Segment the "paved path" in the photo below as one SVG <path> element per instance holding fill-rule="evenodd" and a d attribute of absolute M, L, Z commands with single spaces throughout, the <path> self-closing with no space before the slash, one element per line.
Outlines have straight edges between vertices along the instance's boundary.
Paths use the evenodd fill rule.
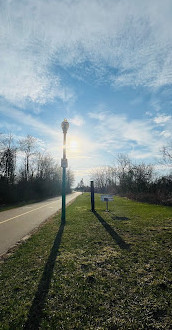
<path fill-rule="evenodd" d="M 33 229 L 37 227 L 49 217 L 57 212 L 61 207 L 61 197 L 55 197 L 57 198 L 52 198 L 42 202 L 27 205 L 22 207 L 11 209 L 6 211 L 0 212 L 0 255 L 5 253 L 19 241 L 30 233 Z M 66 196 L 66 204 L 70 202 L 76 198 L 80 193 L 76 192 Z"/>

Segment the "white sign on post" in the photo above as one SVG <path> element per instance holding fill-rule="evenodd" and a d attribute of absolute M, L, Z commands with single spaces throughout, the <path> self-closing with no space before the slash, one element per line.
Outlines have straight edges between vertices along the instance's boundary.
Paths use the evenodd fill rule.
<path fill-rule="evenodd" d="M 113 200 L 113 195 L 101 195 L 101 200 L 104 201 L 113 201 L 114 199 Z"/>
<path fill-rule="evenodd" d="M 67 159 L 63 159 L 62 157 L 61 162 L 61 167 L 63 168 L 67 168 L 68 167 L 68 163 Z"/>
<path fill-rule="evenodd" d="M 114 199 L 113 200 L 113 195 L 101 195 L 101 200 L 106 202 L 106 212 L 109 212 L 108 207 L 108 201 L 113 201 Z"/>

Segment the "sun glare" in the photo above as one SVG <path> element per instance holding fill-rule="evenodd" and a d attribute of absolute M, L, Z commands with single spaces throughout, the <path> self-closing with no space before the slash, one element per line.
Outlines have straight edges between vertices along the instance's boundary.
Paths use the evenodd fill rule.
<path fill-rule="evenodd" d="M 79 142 L 75 139 L 71 140 L 69 142 L 69 151 L 76 153 L 79 152 Z"/>

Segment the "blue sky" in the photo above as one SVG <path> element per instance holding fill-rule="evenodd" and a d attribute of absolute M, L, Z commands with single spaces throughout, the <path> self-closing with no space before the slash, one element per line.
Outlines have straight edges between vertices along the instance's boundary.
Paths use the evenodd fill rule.
<path fill-rule="evenodd" d="M 136 162 L 154 163 L 159 169 L 160 149 L 172 139 L 171 127 L 172 117 L 172 0 L 166 0 L 65 0 L 0 0 L 0 131 L 4 133 L 11 132 L 16 139 L 20 138 L 29 134 L 39 139 L 40 148 L 47 151 L 60 162 L 62 151 L 62 133 L 60 125 L 64 118 L 68 119 L 70 126 L 68 134 L 68 147 L 67 151 L 70 167 L 75 172 L 76 184 L 82 177 L 87 182 L 91 170 L 98 166 L 113 165 L 115 159 L 119 153 L 125 153 Z"/>

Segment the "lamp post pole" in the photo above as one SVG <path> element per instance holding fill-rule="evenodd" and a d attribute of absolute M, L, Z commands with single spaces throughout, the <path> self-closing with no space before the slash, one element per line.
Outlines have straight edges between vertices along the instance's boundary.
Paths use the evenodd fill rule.
<path fill-rule="evenodd" d="M 65 118 L 61 125 L 63 132 L 64 136 L 63 143 L 63 158 L 61 160 L 61 167 L 63 168 L 62 179 L 62 207 L 61 220 L 64 221 L 65 221 L 65 216 L 66 198 L 66 169 L 68 165 L 66 157 L 66 137 L 67 131 L 69 127 L 69 124 Z"/>

